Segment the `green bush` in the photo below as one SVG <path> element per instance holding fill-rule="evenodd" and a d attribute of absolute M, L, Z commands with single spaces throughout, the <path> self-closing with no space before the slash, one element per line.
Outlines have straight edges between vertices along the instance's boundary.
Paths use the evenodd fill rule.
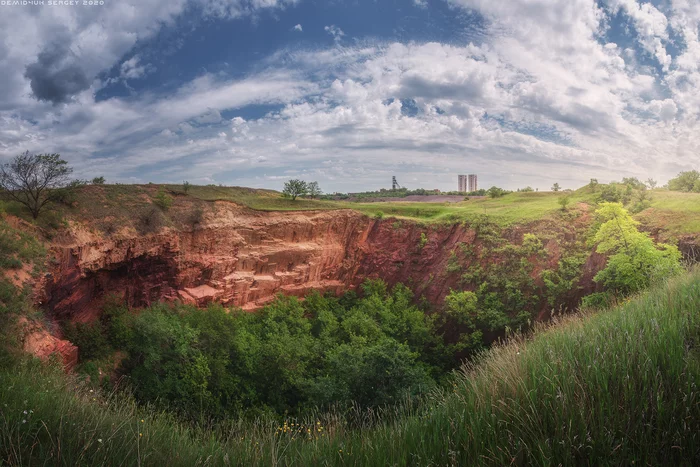
<path fill-rule="evenodd" d="M 602 284 L 608 289 L 624 295 L 638 291 L 661 279 L 677 274 L 682 271 L 681 254 L 676 246 L 664 244 L 655 244 L 648 234 L 639 232 L 636 227 L 639 223 L 618 203 L 603 203 L 596 212 L 597 221 L 601 224 L 593 239 L 598 245 L 596 250 L 600 253 L 610 254 L 605 268 L 596 274 L 594 280 Z"/>
<path fill-rule="evenodd" d="M 670 180 L 668 184 L 669 189 L 673 191 L 694 192 L 700 192 L 700 173 L 696 170 L 680 172 L 678 176 Z"/>
<path fill-rule="evenodd" d="M 154 199 L 154 203 L 160 208 L 165 211 L 166 211 L 172 206 L 173 202 L 173 198 L 166 193 L 162 186 L 158 191 Z"/>
<path fill-rule="evenodd" d="M 602 309 L 611 306 L 615 303 L 615 297 L 609 292 L 598 292 L 596 293 L 590 294 L 584 297 L 581 304 L 582 308 L 587 309 Z"/>
<path fill-rule="evenodd" d="M 418 244 L 418 249 L 421 250 L 426 246 L 428 242 L 428 238 L 424 232 L 421 232 L 420 238 Z"/>
<path fill-rule="evenodd" d="M 81 362 L 86 362 L 93 359 L 99 359 L 108 355 L 112 351 L 102 326 L 98 321 L 94 323 L 67 323 L 64 327 L 64 334 L 67 340 L 68 340 L 79 348 L 79 358 Z"/>

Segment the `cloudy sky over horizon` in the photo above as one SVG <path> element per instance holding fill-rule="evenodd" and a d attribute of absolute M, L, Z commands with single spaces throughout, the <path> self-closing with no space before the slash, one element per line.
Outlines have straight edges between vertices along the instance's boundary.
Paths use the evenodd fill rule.
<path fill-rule="evenodd" d="M 74 166 L 80 178 L 104 175 L 110 182 L 180 182 L 225 184 L 279 189 L 286 178 L 318 180 L 325 192 L 388 188 L 393 174 L 408 188 L 456 189 L 457 173 L 478 173 L 481 186 L 548 188 L 554 182 L 574 189 L 594 177 L 603 182 L 629 175 L 666 181 L 680 171 L 700 168 L 700 2 L 693 0 L 336 0 L 104 0 L 104 5 L 25 4 L 2 0 L 0 12 L 0 161 L 24 152 L 58 152 Z"/>

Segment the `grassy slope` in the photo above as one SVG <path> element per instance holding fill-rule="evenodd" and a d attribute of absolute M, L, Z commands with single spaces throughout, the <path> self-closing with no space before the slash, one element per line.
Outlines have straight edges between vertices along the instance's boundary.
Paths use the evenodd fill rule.
<path fill-rule="evenodd" d="M 392 201 L 371 203 L 298 199 L 294 201 L 284 198 L 277 191 L 236 187 L 192 186 L 185 196 L 181 185 L 164 185 L 164 190 L 176 201 L 169 217 L 184 216 L 199 204 L 219 200 L 230 201 L 260 211 L 284 211 L 353 209 L 371 216 L 381 215 L 410 219 L 421 222 L 456 222 L 469 219 L 477 215 L 487 215 L 493 220 L 502 224 L 525 223 L 550 217 L 560 208 L 558 201 L 562 194 L 550 192 L 512 193 L 497 199 L 484 198 L 455 203 L 441 203 Z M 83 187 L 78 194 L 75 207 L 60 206 L 60 210 L 63 215 L 102 222 L 106 219 L 133 221 L 135 215 L 147 208 L 160 189 L 160 185 L 104 185 Z M 671 192 L 663 190 L 654 190 L 652 207 L 636 216 L 651 227 L 663 228 L 667 237 L 700 232 L 700 194 Z M 594 203 L 596 195 L 591 193 L 585 187 L 571 193 L 570 209 L 578 203 Z"/>
<path fill-rule="evenodd" d="M 697 234 L 700 230 L 700 193 L 686 193 L 661 190 L 656 190 L 653 195 L 652 208 L 645 211 L 639 214 L 638 218 L 649 225 L 662 227 L 670 236 L 688 234 Z"/>
<path fill-rule="evenodd" d="M 233 425 L 223 436 L 189 430 L 164 415 L 140 411 L 121 397 L 111 400 L 66 381 L 65 377 L 29 363 L 18 370 L 0 370 L 0 456 L 10 465 L 48 462 L 53 465 L 291 465 L 526 465 L 635 464 L 696 465 L 700 462 L 700 368 L 697 345 L 700 340 L 700 272 L 694 272 L 640 296 L 614 309 L 587 316 L 570 317 L 531 339 L 492 349 L 475 365 L 456 378 L 453 390 L 432 395 L 424 410 L 387 415 L 392 421 L 367 430 L 347 431 L 330 420 L 320 419 L 330 437 L 277 435 L 276 426 L 264 423 Z M 43 370 L 47 377 L 36 377 Z"/>
<path fill-rule="evenodd" d="M 456 203 L 387 202 L 365 203 L 341 203 L 346 207 L 355 209 L 373 215 L 379 212 L 385 215 L 432 221 L 458 221 L 477 215 L 487 215 L 505 224 L 538 220 L 554 213 L 557 209 L 561 209 L 558 200 L 562 195 L 553 193 L 512 193 L 498 199 L 482 198 Z M 570 207 L 579 202 L 590 202 L 590 196 L 584 193 L 572 193 Z"/>

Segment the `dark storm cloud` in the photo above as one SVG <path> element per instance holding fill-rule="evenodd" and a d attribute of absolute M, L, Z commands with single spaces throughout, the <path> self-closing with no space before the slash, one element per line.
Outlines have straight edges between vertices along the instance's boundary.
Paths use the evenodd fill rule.
<path fill-rule="evenodd" d="M 77 64 L 77 58 L 70 50 L 67 44 L 61 43 L 54 43 L 45 47 L 39 54 L 36 62 L 27 66 L 25 72 L 25 77 L 29 80 L 34 97 L 41 101 L 52 102 L 54 105 L 70 101 L 73 96 L 89 87 L 90 81 L 81 67 Z"/>

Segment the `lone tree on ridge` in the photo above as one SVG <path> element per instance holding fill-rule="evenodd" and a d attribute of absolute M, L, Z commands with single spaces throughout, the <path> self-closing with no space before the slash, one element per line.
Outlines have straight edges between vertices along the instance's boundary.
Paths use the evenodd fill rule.
<path fill-rule="evenodd" d="M 315 181 L 313 182 L 308 183 L 307 188 L 308 196 L 313 199 L 314 199 L 322 194 L 322 191 L 319 186 L 318 182 Z"/>
<path fill-rule="evenodd" d="M 283 191 L 284 195 L 291 198 L 294 202 L 298 196 L 308 194 L 308 185 L 305 181 L 296 179 L 292 179 L 285 183 Z"/>
<path fill-rule="evenodd" d="M 0 186 L 4 195 L 28 208 L 33 218 L 37 219 L 44 206 L 51 201 L 51 191 L 68 186 L 68 179 L 73 170 L 58 154 L 31 154 L 27 151 L 15 157 L 11 161 L 0 166 Z"/>

